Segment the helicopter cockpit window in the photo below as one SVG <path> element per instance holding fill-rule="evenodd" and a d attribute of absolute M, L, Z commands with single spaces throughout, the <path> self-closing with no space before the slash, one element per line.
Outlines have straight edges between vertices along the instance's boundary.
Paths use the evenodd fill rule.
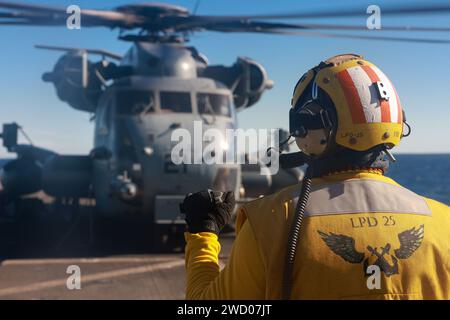
<path fill-rule="evenodd" d="M 230 105 L 230 100 L 227 95 L 217 94 L 212 94 L 199 93 L 197 96 L 197 100 L 198 112 L 201 114 L 209 114 L 219 116 L 227 116 L 227 117 L 231 116 Z"/>
<path fill-rule="evenodd" d="M 119 91 L 117 94 L 117 100 L 116 109 L 118 114 L 125 115 L 140 115 L 155 112 L 154 96 L 152 92 L 146 91 Z"/>
<path fill-rule="evenodd" d="M 161 107 L 161 111 L 164 112 L 190 113 L 192 112 L 191 99 L 190 93 L 180 92 L 160 92 Z"/>

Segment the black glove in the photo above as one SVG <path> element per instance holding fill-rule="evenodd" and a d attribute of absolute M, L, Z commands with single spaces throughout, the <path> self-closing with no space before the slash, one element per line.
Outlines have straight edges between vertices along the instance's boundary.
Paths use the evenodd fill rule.
<path fill-rule="evenodd" d="M 188 194 L 180 206 L 180 211 L 186 215 L 185 219 L 190 233 L 208 232 L 212 232 L 218 235 L 222 229 L 230 220 L 235 204 L 234 192 L 218 192 L 210 190 L 206 190 L 192 194 Z"/>

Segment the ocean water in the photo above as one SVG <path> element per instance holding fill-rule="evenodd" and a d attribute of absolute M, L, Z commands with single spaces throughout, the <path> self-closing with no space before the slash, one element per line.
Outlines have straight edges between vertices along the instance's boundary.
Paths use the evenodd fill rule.
<path fill-rule="evenodd" d="M 419 155 L 413 154 L 402 154 L 400 155 L 395 155 L 397 162 L 390 165 L 387 175 L 403 186 L 415 192 L 420 195 L 437 200 L 450 206 L 450 154 L 423 154 Z"/>
<path fill-rule="evenodd" d="M 450 154 L 423 154 L 419 155 L 413 154 L 402 154 L 400 155 L 395 155 L 397 162 L 390 165 L 387 175 L 395 180 L 401 185 L 423 196 L 431 198 L 444 203 L 450 206 Z M 0 167 L 4 164 L 4 160 L 0 159 Z"/>

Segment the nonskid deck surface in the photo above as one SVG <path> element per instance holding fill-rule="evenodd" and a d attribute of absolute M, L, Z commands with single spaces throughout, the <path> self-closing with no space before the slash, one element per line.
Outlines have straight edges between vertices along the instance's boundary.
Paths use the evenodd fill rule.
<path fill-rule="evenodd" d="M 162 299 L 185 299 L 185 277 L 184 254 L 180 252 L 176 253 L 146 253 L 141 247 L 137 252 L 134 248 L 130 248 L 130 254 L 126 254 L 126 249 L 122 245 L 116 254 L 110 247 L 103 251 L 91 252 L 84 249 L 79 252 L 72 250 L 65 255 L 61 252 L 54 256 L 46 254 L 40 255 L 35 253 L 30 255 L 7 257 L 0 261 L 0 299 Z M 81 289 L 67 289 L 67 279 L 74 274 L 67 274 L 69 266 L 79 266 L 81 277 Z M 221 237 L 222 251 L 220 255 L 222 267 L 228 258 L 234 238 L 234 234 L 226 234 Z"/>

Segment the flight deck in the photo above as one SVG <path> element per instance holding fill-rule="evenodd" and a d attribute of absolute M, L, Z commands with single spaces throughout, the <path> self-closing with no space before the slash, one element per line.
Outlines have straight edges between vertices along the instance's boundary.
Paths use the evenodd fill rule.
<path fill-rule="evenodd" d="M 86 257 L 32 258 L 7 259 L 0 262 L 0 299 L 64 299 L 134 299 L 185 299 L 185 278 L 184 253 L 113 255 L 102 256 L 100 251 L 97 256 Z M 81 272 L 81 289 L 68 289 L 67 281 L 71 274 L 66 273 L 68 268 L 73 265 L 78 266 Z M 221 239 L 222 250 L 220 256 L 222 268 L 228 258 L 234 238 L 233 234 L 225 234 Z"/>

